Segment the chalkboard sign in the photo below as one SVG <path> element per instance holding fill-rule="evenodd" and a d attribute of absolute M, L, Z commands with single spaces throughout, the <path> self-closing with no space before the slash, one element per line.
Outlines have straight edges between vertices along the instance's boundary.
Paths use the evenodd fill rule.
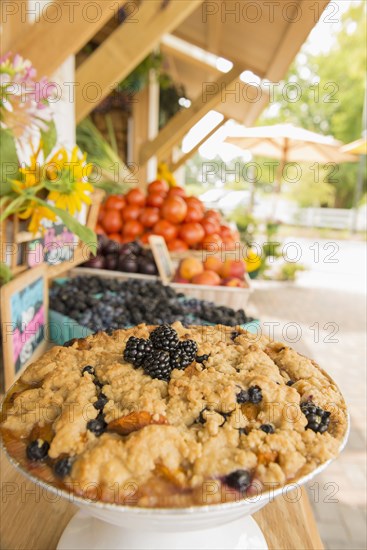
<path fill-rule="evenodd" d="M 161 279 L 164 284 L 168 284 L 172 278 L 174 273 L 173 267 L 168 249 L 165 241 L 163 237 L 155 235 L 153 235 L 148 238 L 152 251 L 158 270 Z"/>
<path fill-rule="evenodd" d="M 23 273 L 1 288 L 1 325 L 5 381 L 5 390 L 9 387 L 23 368 L 44 353 L 47 347 L 45 336 L 48 313 L 48 292 L 46 275 L 47 269 L 45 264 Z"/>

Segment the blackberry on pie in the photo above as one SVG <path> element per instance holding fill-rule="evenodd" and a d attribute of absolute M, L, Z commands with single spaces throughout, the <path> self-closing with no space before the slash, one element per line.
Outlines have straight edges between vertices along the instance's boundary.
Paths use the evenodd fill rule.
<path fill-rule="evenodd" d="M 150 354 L 153 349 L 152 343 L 148 340 L 142 338 L 138 338 L 131 336 L 127 342 L 124 352 L 124 360 L 128 362 L 133 364 L 133 366 L 137 368 L 143 365 L 144 360 L 148 354 Z"/>
<path fill-rule="evenodd" d="M 143 365 L 144 372 L 152 378 L 168 381 L 172 368 L 170 364 L 170 356 L 168 352 L 163 350 L 153 350 L 151 354 L 145 358 Z"/>
<path fill-rule="evenodd" d="M 179 344 L 179 338 L 177 332 L 173 328 L 168 325 L 162 325 L 152 331 L 150 335 L 150 340 L 154 348 L 160 350 L 171 351 L 177 348 Z"/>

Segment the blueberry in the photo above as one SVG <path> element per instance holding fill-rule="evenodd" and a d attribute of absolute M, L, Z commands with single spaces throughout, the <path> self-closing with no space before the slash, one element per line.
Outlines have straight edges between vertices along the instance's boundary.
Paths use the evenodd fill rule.
<path fill-rule="evenodd" d="M 54 468 L 54 472 L 56 476 L 62 478 L 69 474 L 71 470 L 72 465 L 72 461 L 71 457 L 67 457 L 59 460 L 55 463 Z"/>
<path fill-rule="evenodd" d="M 273 434 L 275 432 L 274 427 L 270 424 L 264 424 L 260 426 L 260 428 L 261 430 L 268 434 Z"/>
<path fill-rule="evenodd" d="M 248 390 L 241 390 L 236 396 L 237 403 L 242 404 L 249 402 L 249 403 L 256 404 L 260 403 L 262 399 L 262 394 L 261 389 L 260 387 L 255 385 L 256 386 L 250 386 Z"/>
<path fill-rule="evenodd" d="M 198 356 L 197 355 L 195 359 L 197 363 L 202 363 L 207 360 L 208 360 L 209 356 L 208 354 L 203 354 L 205 355 Z"/>
<path fill-rule="evenodd" d="M 237 403 L 239 404 L 243 404 L 249 401 L 249 395 L 247 391 L 245 390 L 241 390 L 236 396 Z"/>
<path fill-rule="evenodd" d="M 295 383 L 294 382 L 293 380 L 289 380 L 286 384 L 287 386 L 291 386 Z"/>
<path fill-rule="evenodd" d="M 48 442 L 40 439 L 37 439 L 28 444 L 26 450 L 26 454 L 29 460 L 33 460 L 35 461 L 42 460 L 47 457 L 50 446 Z"/>
<path fill-rule="evenodd" d="M 107 424 L 104 419 L 104 415 L 101 413 L 95 418 L 97 419 L 90 420 L 87 424 L 87 429 L 94 433 L 96 437 L 100 437 L 103 433 L 105 430 L 107 426 Z"/>
<path fill-rule="evenodd" d="M 245 470 L 240 469 L 232 472 L 230 475 L 225 476 L 224 480 L 225 484 L 234 489 L 240 492 L 244 492 L 250 486 L 251 482 L 251 477 L 249 472 Z"/>
<path fill-rule="evenodd" d="M 100 393 L 100 394 L 97 401 L 93 403 L 94 408 L 98 410 L 102 410 L 108 401 L 108 398 L 102 393 Z"/>

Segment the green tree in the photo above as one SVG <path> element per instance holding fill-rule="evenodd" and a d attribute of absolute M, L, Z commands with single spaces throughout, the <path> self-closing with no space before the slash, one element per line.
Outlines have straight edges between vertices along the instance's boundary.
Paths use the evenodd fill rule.
<path fill-rule="evenodd" d="M 308 52 L 306 44 L 291 66 L 285 79 L 275 90 L 274 99 L 270 109 L 266 110 L 259 121 L 259 125 L 273 124 L 283 122 L 290 122 L 298 126 L 327 135 L 330 134 L 345 143 L 358 139 L 362 130 L 362 117 L 365 88 L 366 46 L 366 3 L 363 1 L 358 4 L 352 4 L 349 10 L 342 16 L 340 29 L 335 36 L 335 42 L 328 53 L 313 55 Z M 353 163 L 339 165 L 330 183 L 335 189 L 335 207 L 352 207 L 357 175 L 357 165 Z M 367 173 L 364 175 L 364 194 L 366 191 Z M 303 185 L 303 190 L 307 192 L 307 185 Z M 314 190 L 309 187 L 310 196 Z"/>

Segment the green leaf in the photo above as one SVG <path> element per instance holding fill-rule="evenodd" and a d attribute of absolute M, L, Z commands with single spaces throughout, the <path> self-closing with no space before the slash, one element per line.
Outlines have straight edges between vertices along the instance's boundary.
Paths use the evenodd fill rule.
<path fill-rule="evenodd" d="M 85 243 L 92 254 L 95 255 L 97 254 L 97 235 L 90 229 L 86 227 L 80 223 L 72 216 L 66 211 L 51 205 L 47 202 L 39 198 L 35 198 L 36 202 L 43 205 L 53 212 L 60 218 L 70 231 L 79 237 L 81 241 Z"/>
<path fill-rule="evenodd" d="M 5 263 L 1 262 L 0 263 L 0 286 L 1 286 L 7 283 L 11 280 L 13 276 L 10 268 Z"/>
<path fill-rule="evenodd" d="M 57 133 L 55 124 L 54 120 L 51 120 L 46 131 L 41 131 L 41 137 L 43 144 L 43 148 L 45 159 L 47 158 L 56 144 L 57 140 Z"/>
<path fill-rule="evenodd" d="M 11 180 L 18 178 L 19 170 L 19 162 L 14 139 L 10 131 L 2 128 L 0 128 L 0 148 L 1 170 L 1 181 L 0 196 L 8 194 L 11 190 Z"/>

